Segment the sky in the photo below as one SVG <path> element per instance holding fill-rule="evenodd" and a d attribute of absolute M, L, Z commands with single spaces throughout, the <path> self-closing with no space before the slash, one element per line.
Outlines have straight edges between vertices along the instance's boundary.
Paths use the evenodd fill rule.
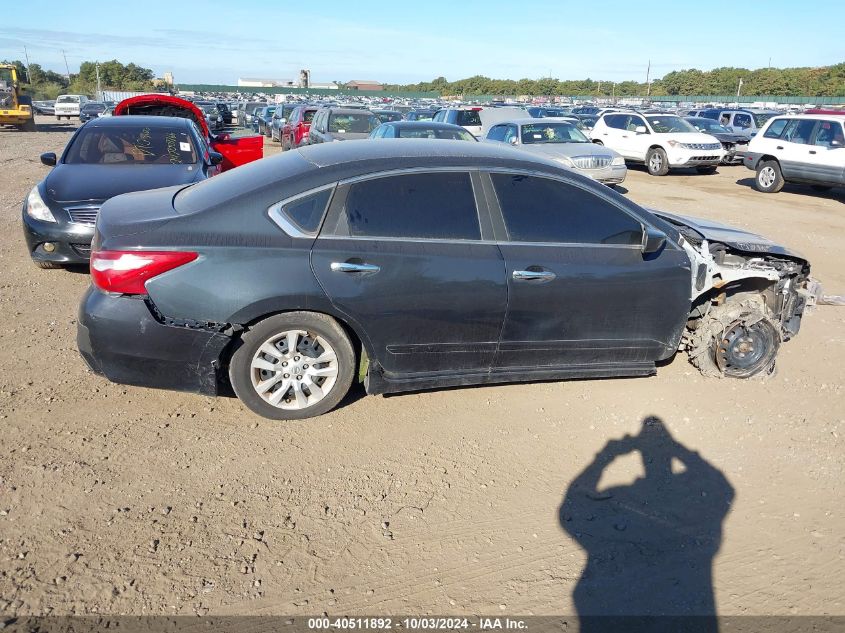
<path fill-rule="evenodd" d="M 563 79 L 630 80 L 645 81 L 649 59 L 652 79 L 685 68 L 792 66 L 821 66 L 845 61 L 845 39 L 842 35 L 842 0 L 767 0 L 760 2 L 648 3 L 608 0 L 598 3 L 556 1 L 454 0 L 362 2 L 328 0 L 307 3 L 242 0 L 190 2 L 147 0 L 138 3 L 116 2 L 81 8 L 70 2 L 16 3 L 14 11 L 0 12 L 0 59 L 23 59 L 25 45 L 31 62 L 64 74 L 64 51 L 71 74 L 77 72 L 80 62 L 115 59 L 153 69 L 157 76 L 171 70 L 177 83 L 236 84 L 238 78 L 297 79 L 299 69 L 310 69 L 312 82 L 375 80 L 387 83 L 415 83 L 443 76 L 452 81 L 476 75 L 510 79 L 552 77 Z"/>

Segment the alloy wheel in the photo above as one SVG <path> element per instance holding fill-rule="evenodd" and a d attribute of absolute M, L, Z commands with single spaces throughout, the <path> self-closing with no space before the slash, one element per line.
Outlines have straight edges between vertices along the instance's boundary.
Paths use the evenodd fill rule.
<path fill-rule="evenodd" d="M 761 186 L 765 188 L 770 188 L 774 183 L 776 179 L 776 174 L 774 169 L 770 166 L 764 166 L 760 171 L 758 175 L 758 181 Z"/>

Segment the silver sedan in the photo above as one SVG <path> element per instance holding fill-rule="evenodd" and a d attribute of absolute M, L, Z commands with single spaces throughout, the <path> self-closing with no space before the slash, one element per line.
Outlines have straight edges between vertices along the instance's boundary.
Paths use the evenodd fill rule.
<path fill-rule="evenodd" d="M 625 179 L 627 170 L 623 157 L 610 148 L 594 144 L 579 130 L 576 124 L 569 120 L 558 118 L 527 118 L 501 121 L 490 127 L 482 140 L 486 142 L 505 143 L 556 161 L 563 165 L 595 180 L 609 185 L 622 183 Z"/>

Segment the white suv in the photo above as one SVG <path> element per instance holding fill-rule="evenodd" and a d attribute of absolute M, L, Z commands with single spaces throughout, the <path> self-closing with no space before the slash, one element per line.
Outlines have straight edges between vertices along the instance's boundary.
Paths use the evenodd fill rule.
<path fill-rule="evenodd" d="M 439 110 L 433 117 L 433 121 L 452 124 L 461 126 L 472 134 L 477 138 L 481 136 L 482 132 L 482 123 L 480 115 L 482 107 L 460 107 L 456 108 L 447 108 Z"/>
<path fill-rule="evenodd" d="M 81 108 L 88 100 L 87 96 L 81 95 L 68 94 L 66 95 L 59 95 L 56 100 L 54 107 L 54 113 L 58 121 L 63 117 L 70 119 L 73 117 L 79 117 L 81 112 Z"/>
<path fill-rule="evenodd" d="M 757 191 L 772 193 L 780 191 L 786 182 L 811 184 L 814 189 L 823 191 L 836 186 L 845 186 L 845 115 L 812 114 L 779 116 L 771 119 L 751 141 L 744 155 L 744 165 L 757 173 L 754 182 Z"/>
<path fill-rule="evenodd" d="M 636 112 L 616 112 L 603 114 L 589 133 L 593 142 L 607 146 L 622 155 L 627 161 L 644 163 L 650 175 L 666 176 L 670 168 L 695 167 L 700 173 L 714 173 L 725 154 L 721 143 L 714 137 L 700 132 L 679 116 L 663 114 L 643 114 Z"/>

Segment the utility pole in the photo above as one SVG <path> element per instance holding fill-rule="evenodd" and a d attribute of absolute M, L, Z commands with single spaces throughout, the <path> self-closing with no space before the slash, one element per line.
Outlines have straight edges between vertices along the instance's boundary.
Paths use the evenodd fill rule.
<path fill-rule="evenodd" d="M 31 85 L 32 81 L 29 67 L 30 65 L 28 54 L 26 46 L 24 46 L 24 50 L 26 62 L 26 66 L 27 82 Z"/>
<path fill-rule="evenodd" d="M 66 67 L 66 72 L 68 80 L 69 82 L 70 80 L 70 75 L 69 68 L 65 52 L 63 49 L 62 52 Z"/>
<path fill-rule="evenodd" d="M 103 102 L 101 87 L 99 69 L 99 63 L 95 62 L 96 79 L 97 89 L 96 87 L 97 95 L 97 99 Z"/>
<path fill-rule="evenodd" d="M 648 60 L 647 75 L 646 79 L 647 87 L 647 98 L 650 98 L 650 60 Z"/>
<path fill-rule="evenodd" d="M 738 84 L 737 92 L 736 95 L 737 99 L 736 104 L 738 108 L 739 105 L 739 100 L 741 89 L 743 82 L 742 78 L 740 78 Z"/>

